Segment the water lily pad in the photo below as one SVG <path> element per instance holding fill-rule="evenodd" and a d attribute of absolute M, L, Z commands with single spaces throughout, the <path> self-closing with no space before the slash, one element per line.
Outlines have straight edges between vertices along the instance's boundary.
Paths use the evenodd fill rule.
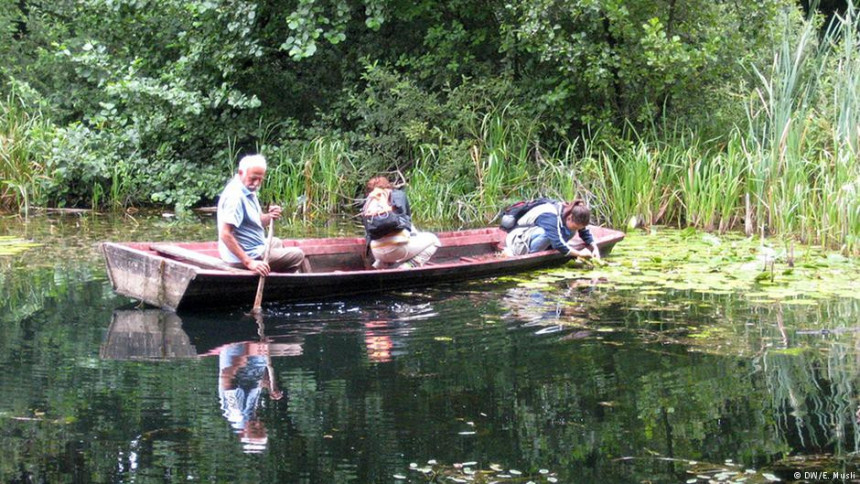
<path fill-rule="evenodd" d="M 29 249 L 42 246 L 39 244 L 26 240 L 10 236 L 0 236 L 0 256 L 10 256 L 19 254 Z"/>
<path fill-rule="evenodd" d="M 812 299 L 788 299 L 783 301 L 782 300 L 782 304 L 795 305 L 806 305 L 815 306 L 820 304 L 820 302 Z"/>

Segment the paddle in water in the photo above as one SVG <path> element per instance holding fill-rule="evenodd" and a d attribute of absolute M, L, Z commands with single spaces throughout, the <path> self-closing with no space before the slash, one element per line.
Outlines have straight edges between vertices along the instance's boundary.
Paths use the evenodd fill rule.
<path fill-rule="evenodd" d="M 261 308 L 264 286 L 266 277 L 261 275 L 259 279 L 254 305 L 251 311 L 251 315 L 259 315 L 262 309 Z M 274 219 L 270 219 L 268 226 L 268 235 L 263 257 L 263 261 L 268 265 L 269 256 L 273 240 L 273 232 L 274 234 L 273 225 Z"/>

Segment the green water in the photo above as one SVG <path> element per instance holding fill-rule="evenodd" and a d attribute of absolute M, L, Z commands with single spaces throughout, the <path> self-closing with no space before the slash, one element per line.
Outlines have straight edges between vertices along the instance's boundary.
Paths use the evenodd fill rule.
<path fill-rule="evenodd" d="M 788 481 L 831 482 L 834 472 L 848 473 L 835 481 L 859 479 L 860 397 L 860 300 L 850 291 L 859 276 L 855 262 L 813 249 L 775 247 L 775 268 L 760 258 L 760 242 L 667 231 L 631 235 L 618 246 L 605 267 L 576 268 L 344 300 L 265 306 L 262 320 L 249 319 L 246 308 L 179 315 L 136 306 L 135 302 L 112 294 L 96 244 L 104 240 L 202 240 L 214 235 L 214 222 L 206 216 L 186 222 L 159 216 L 58 215 L 0 222 L 0 329 L 0 482 L 269 482 L 332 483 L 463 482 L 751 482 Z M 318 235 L 350 233 L 351 227 L 318 229 Z"/>

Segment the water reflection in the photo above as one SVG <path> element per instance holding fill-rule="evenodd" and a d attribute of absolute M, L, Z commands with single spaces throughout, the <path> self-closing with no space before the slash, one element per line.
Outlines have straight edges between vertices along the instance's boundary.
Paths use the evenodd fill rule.
<path fill-rule="evenodd" d="M 272 342 L 264 336 L 262 319 L 259 320 L 261 340 L 232 343 L 218 349 L 219 359 L 219 377 L 218 392 L 223 414 L 243 444 L 245 452 L 254 453 L 265 450 L 268 440 L 268 434 L 265 423 L 260 420 L 257 414 L 264 392 L 273 401 L 281 400 L 284 394 L 278 387 L 276 376 L 272 366 L 271 356 L 297 356 L 302 354 L 301 342 L 283 343 Z"/>
<path fill-rule="evenodd" d="M 601 298 L 597 288 L 602 279 L 595 278 L 564 281 L 562 290 L 550 290 L 546 288 L 513 287 L 505 290 L 500 299 L 501 306 L 507 310 L 506 317 L 515 320 L 524 321 L 533 326 L 540 327 L 539 333 L 549 333 L 566 329 L 583 328 L 583 331 L 573 333 L 567 336 L 574 338 L 582 338 L 591 334 L 586 328 L 600 310 Z"/>
<path fill-rule="evenodd" d="M 390 362 L 392 358 L 392 350 L 394 346 L 391 336 L 388 333 L 389 325 L 388 321 L 380 320 L 382 321 L 370 321 L 365 324 L 365 335 L 364 339 L 367 351 L 368 358 L 371 362 L 382 363 Z"/>
<path fill-rule="evenodd" d="M 507 283 L 492 281 L 336 302 L 265 306 L 265 332 L 243 311 L 177 315 L 156 310 L 133 309 L 108 289 L 101 266 L 76 265 L 66 260 L 58 267 L 3 273 L 0 321 L 0 394 L 0 481 L 87 482 L 392 482 L 394 474 L 407 476 L 406 482 L 427 482 L 421 470 L 430 467 L 435 475 L 465 478 L 462 463 L 475 462 L 471 470 L 501 468 L 523 471 L 522 481 L 544 482 L 540 468 L 557 474 L 559 482 L 683 482 L 705 474 L 716 480 L 723 468 L 768 470 L 787 480 L 804 463 L 818 465 L 813 470 L 856 469 L 860 436 L 856 413 L 860 399 L 860 303 L 846 300 L 799 306 L 749 302 L 734 295 L 626 290 L 539 274 Z M 256 405 L 238 405 L 245 434 L 234 428 L 222 402 L 222 358 L 247 372 L 246 396 L 256 391 Z"/>
<path fill-rule="evenodd" d="M 107 359 L 127 360 L 142 359 L 163 359 L 197 357 L 197 351 L 182 326 L 182 320 L 176 313 L 155 309 L 120 309 L 114 311 L 108 331 L 100 349 L 100 357 Z"/>
<path fill-rule="evenodd" d="M 279 389 L 272 363 L 272 357 L 293 357 L 302 355 L 303 336 L 291 334 L 290 341 L 282 340 L 276 341 L 265 334 L 265 320 L 261 315 L 255 319 L 257 337 L 253 340 L 226 342 L 205 351 L 200 354 L 183 327 L 182 319 L 175 313 L 158 309 L 119 309 L 114 311 L 110 326 L 100 350 L 100 356 L 106 359 L 129 360 L 150 360 L 218 356 L 219 370 L 217 390 L 222 414 L 242 443 L 246 453 L 258 453 L 265 450 L 268 440 L 266 424 L 258 417 L 258 410 L 263 404 L 264 396 L 273 401 L 281 400 L 285 394 Z"/>

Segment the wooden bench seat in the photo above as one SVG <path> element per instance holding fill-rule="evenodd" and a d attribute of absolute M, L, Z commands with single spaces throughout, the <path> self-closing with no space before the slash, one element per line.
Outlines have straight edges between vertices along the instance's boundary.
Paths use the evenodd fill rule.
<path fill-rule="evenodd" d="M 186 261 L 205 268 L 215 269 L 238 274 L 247 273 L 250 271 L 235 268 L 218 258 L 201 252 L 192 250 L 169 244 L 151 244 L 150 249 L 160 254 L 169 256 Z"/>

